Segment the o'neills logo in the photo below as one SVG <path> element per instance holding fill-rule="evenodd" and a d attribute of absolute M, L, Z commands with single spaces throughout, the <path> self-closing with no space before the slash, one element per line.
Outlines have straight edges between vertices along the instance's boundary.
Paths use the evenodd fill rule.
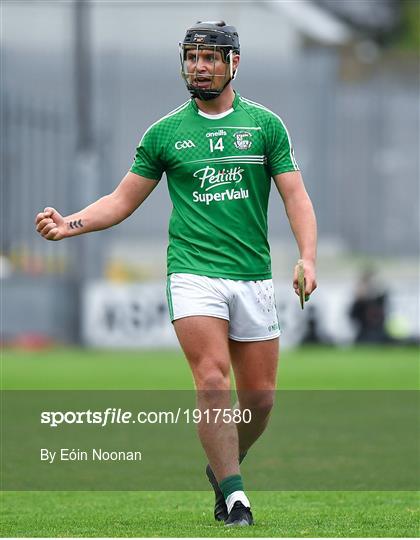
<path fill-rule="evenodd" d="M 200 181 L 200 188 L 204 190 L 204 193 L 197 191 L 193 191 L 193 202 L 203 202 L 207 205 L 214 201 L 219 202 L 227 200 L 245 199 L 249 197 L 248 189 L 241 189 L 237 190 L 232 187 L 221 192 L 207 193 L 215 188 L 231 184 L 237 184 L 242 181 L 244 169 L 237 167 L 215 171 L 217 170 L 208 166 L 195 172 L 193 176 Z"/>
<path fill-rule="evenodd" d="M 215 137 L 226 136 L 227 134 L 226 130 L 220 129 L 214 132 L 208 132 L 206 133 L 206 137 L 211 138 L 211 137 Z"/>

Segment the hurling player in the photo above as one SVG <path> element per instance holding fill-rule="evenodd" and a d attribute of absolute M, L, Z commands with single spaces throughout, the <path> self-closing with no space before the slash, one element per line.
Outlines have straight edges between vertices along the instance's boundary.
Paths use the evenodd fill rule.
<path fill-rule="evenodd" d="M 129 217 L 152 192 L 165 172 L 173 208 L 170 220 L 167 268 L 167 294 L 169 311 L 178 339 L 188 361 L 195 381 L 198 405 L 201 410 L 232 409 L 230 371 L 232 366 L 237 392 L 236 417 L 209 417 L 198 424 L 198 433 L 209 462 L 206 472 L 215 492 L 215 518 L 228 525 L 252 526 L 251 504 L 245 493 L 239 464 L 265 429 L 273 403 L 279 354 L 279 334 L 267 233 L 267 208 L 272 178 L 281 196 L 300 254 L 306 281 L 306 296 L 316 289 L 316 221 L 312 204 L 303 183 L 287 128 L 279 116 L 264 106 L 242 96 L 231 87 L 240 63 L 240 45 L 237 30 L 222 21 L 197 23 L 188 29 L 180 47 L 181 73 L 191 97 L 184 103 L 158 120 L 144 133 L 129 171 L 115 190 L 77 213 L 64 217 L 55 209 L 48 207 L 36 217 L 36 230 L 47 240 L 55 240 L 111 227 Z M 297 267 L 294 268 L 293 287 L 298 292 Z M 245 410 L 252 412 L 250 418 L 240 417 Z"/>

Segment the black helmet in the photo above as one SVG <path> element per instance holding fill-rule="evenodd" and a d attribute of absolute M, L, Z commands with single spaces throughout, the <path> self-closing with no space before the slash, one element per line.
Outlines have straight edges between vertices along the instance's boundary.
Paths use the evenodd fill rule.
<path fill-rule="evenodd" d="M 187 30 L 184 40 L 179 43 L 180 49 L 181 73 L 192 96 L 204 100 L 210 100 L 215 98 L 220 95 L 229 82 L 235 78 L 237 71 L 233 72 L 233 67 L 232 54 L 240 54 L 239 36 L 235 27 L 227 25 L 224 21 L 199 21 Z M 191 84 L 190 79 L 196 72 L 189 73 L 186 64 L 186 52 L 192 49 L 213 49 L 220 52 L 223 60 L 226 64 L 225 78 L 228 68 L 230 71 L 230 77 L 221 89 L 201 89 Z M 213 74 L 212 79 L 217 75 Z"/>

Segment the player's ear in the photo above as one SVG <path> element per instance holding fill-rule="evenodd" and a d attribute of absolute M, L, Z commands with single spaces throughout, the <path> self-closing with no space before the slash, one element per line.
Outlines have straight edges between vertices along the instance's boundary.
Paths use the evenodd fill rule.
<path fill-rule="evenodd" d="M 233 71 L 237 71 L 236 70 L 239 64 L 240 60 L 240 55 L 238 54 L 233 54 L 232 62 L 233 64 Z"/>

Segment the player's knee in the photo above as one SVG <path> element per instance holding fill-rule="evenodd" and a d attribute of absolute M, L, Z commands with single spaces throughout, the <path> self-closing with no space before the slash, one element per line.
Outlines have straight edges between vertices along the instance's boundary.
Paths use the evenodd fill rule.
<path fill-rule="evenodd" d="M 251 410 L 254 415 L 261 417 L 265 417 L 269 415 L 274 405 L 274 391 L 270 390 L 260 390 L 258 391 L 250 391 L 246 396 L 241 399 L 240 403 L 242 410 L 246 408 Z"/>
<path fill-rule="evenodd" d="M 221 371 L 213 371 L 213 372 L 202 374 L 198 377 L 197 384 L 198 389 L 208 391 L 224 391 L 229 390 L 229 376 L 225 374 Z"/>
<path fill-rule="evenodd" d="M 215 359 L 208 358 L 208 359 L 202 361 L 196 369 L 194 373 L 197 387 L 199 390 L 208 391 L 216 391 L 220 390 L 222 391 L 229 390 L 230 386 L 229 367 L 219 362 Z"/>

